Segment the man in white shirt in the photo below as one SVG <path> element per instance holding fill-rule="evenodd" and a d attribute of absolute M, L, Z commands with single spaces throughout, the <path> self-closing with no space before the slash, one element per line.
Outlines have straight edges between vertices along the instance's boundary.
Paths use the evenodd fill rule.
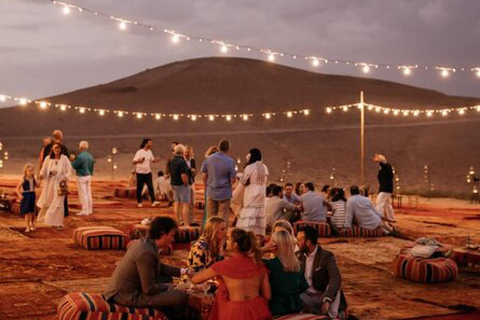
<path fill-rule="evenodd" d="M 150 139 L 147 138 L 143 140 L 139 150 L 136 153 L 133 159 L 132 163 L 136 166 L 137 186 L 136 185 L 138 207 L 143 207 L 142 200 L 142 191 L 145 184 L 147 185 L 150 198 L 152 202 L 152 208 L 160 204 L 160 202 L 156 201 L 154 191 L 152 179 L 152 164 L 159 161 L 159 158 L 155 158 L 151 150 L 154 142 Z"/>

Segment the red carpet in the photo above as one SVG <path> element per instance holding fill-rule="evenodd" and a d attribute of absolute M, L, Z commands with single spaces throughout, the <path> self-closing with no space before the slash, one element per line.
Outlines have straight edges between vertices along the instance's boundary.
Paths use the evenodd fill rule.
<path fill-rule="evenodd" d="M 418 317 L 405 319 L 403 320 L 480 320 L 480 312 L 478 311 L 474 311 L 465 313 L 464 312 L 452 314 L 422 317 Z"/>

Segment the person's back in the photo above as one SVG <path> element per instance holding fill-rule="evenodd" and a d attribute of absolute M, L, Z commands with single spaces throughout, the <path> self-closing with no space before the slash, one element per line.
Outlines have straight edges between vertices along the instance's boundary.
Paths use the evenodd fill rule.
<path fill-rule="evenodd" d="M 327 215 L 326 209 L 324 205 L 324 200 L 323 195 L 317 194 L 313 191 L 308 191 L 300 197 L 302 205 L 303 205 L 304 211 L 302 215 L 302 220 L 311 221 L 322 222 L 326 222 L 326 213 Z"/>
<path fill-rule="evenodd" d="M 215 200 L 222 200 L 231 198 L 231 192 L 232 187 L 231 183 L 232 173 L 232 167 L 234 170 L 234 161 L 223 152 L 218 152 L 206 158 L 206 168 L 208 173 L 207 186 L 207 190 L 208 196 Z"/>
<path fill-rule="evenodd" d="M 259 275 L 248 278 L 242 279 L 237 279 L 229 277 L 224 275 L 222 277 L 226 283 L 227 289 L 229 293 L 229 297 L 230 301 L 243 301 L 250 300 L 259 296 L 260 294 L 260 288 L 261 284 L 262 276 Z"/>
<path fill-rule="evenodd" d="M 361 228 L 373 230 L 380 226 L 382 221 L 381 216 L 374 208 L 370 200 L 366 197 L 357 194 L 352 196 L 347 200 L 346 217 L 345 226 L 350 229 L 354 219 Z"/>
<path fill-rule="evenodd" d="M 339 229 L 343 228 L 345 224 L 346 208 L 346 203 L 347 202 L 342 199 L 335 201 L 332 202 L 332 216 L 330 221 L 332 226 L 333 227 L 338 230 Z"/>

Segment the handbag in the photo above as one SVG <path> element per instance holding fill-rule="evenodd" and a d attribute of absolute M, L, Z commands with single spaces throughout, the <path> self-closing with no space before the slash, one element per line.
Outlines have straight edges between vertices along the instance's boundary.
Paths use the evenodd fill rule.
<path fill-rule="evenodd" d="M 68 185 L 66 181 L 61 181 L 58 186 L 57 192 L 58 196 L 64 196 L 68 194 Z"/>

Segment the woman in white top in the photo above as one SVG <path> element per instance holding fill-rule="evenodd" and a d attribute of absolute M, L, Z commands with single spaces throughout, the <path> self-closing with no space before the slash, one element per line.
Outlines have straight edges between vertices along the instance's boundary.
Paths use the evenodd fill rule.
<path fill-rule="evenodd" d="M 61 154 L 61 146 L 58 142 L 53 144 L 51 153 L 45 160 L 42 166 L 39 177 L 44 182 L 41 195 L 38 201 L 37 206 L 41 209 L 39 213 L 38 220 L 39 222 L 43 222 L 47 225 L 55 227 L 62 228 L 64 224 L 64 204 L 65 194 L 59 196 L 59 186 L 62 182 L 67 183 L 71 172 L 71 164 L 67 156 Z"/>
<path fill-rule="evenodd" d="M 243 202 L 243 206 L 240 212 L 236 227 L 243 229 L 246 231 L 251 231 L 258 236 L 265 236 L 266 222 L 265 211 L 266 189 L 266 184 L 269 173 L 267 168 L 262 162 L 261 151 L 255 148 L 250 150 L 250 152 L 247 156 L 247 163 L 243 173 L 240 177 L 240 183 L 245 186 Z"/>

